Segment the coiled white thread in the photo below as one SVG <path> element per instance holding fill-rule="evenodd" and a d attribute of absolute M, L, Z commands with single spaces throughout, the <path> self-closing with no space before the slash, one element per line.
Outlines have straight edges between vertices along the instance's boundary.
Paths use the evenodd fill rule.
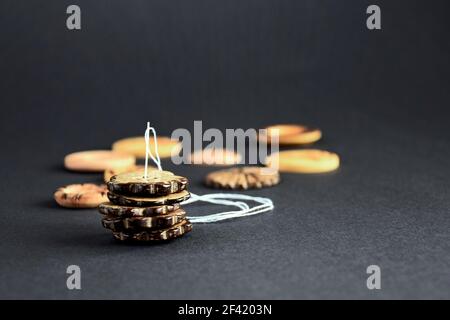
<path fill-rule="evenodd" d="M 274 207 L 272 200 L 264 197 L 257 197 L 240 194 L 230 193 L 215 193 L 203 195 L 197 195 L 191 192 L 191 198 L 180 204 L 185 205 L 200 201 L 221 205 L 238 207 L 241 210 L 227 211 L 201 216 L 188 216 L 188 219 L 193 223 L 211 223 L 231 219 L 254 215 L 272 210 Z M 147 121 L 147 127 L 145 133 L 146 153 L 144 175 L 145 179 L 147 178 L 148 170 L 148 160 L 149 156 L 157 166 L 158 170 L 162 171 L 161 162 L 158 151 L 156 130 Z M 150 132 L 153 134 L 155 155 L 154 156 L 149 144 L 150 138 Z M 247 200 L 259 203 L 260 204 L 251 208 L 246 202 L 240 201 L 231 201 L 233 200 Z"/>

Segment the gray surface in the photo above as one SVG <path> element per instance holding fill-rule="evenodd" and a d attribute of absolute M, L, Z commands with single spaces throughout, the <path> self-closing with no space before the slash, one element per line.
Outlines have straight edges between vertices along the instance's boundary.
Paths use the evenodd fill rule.
<path fill-rule="evenodd" d="M 439 1 L 433 3 L 397 1 L 395 5 L 383 2 L 383 31 L 369 34 L 364 25 L 365 2 L 350 1 L 339 6 L 333 1 L 228 1 L 217 5 L 207 1 L 182 1 L 80 2 L 85 20 L 82 32 L 73 34 L 64 29 L 65 3 L 59 1 L 31 4 L 24 1 L 1 2 L 0 25 L 4 45 L 1 51 L 1 118 L 2 140 L 1 170 L 0 298 L 337 298 L 450 298 L 449 137 L 449 55 L 447 5 Z M 276 122 L 301 122 L 321 126 L 325 135 L 318 147 L 336 151 L 342 156 L 342 168 L 336 173 L 320 175 L 283 174 L 280 186 L 247 193 L 271 197 L 276 205 L 274 212 L 224 223 L 196 226 L 190 235 L 166 245 L 136 246 L 117 244 L 100 224 L 100 216 L 93 210 L 81 211 L 60 209 L 52 202 L 52 194 L 58 186 L 75 182 L 100 181 L 100 176 L 65 172 L 61 165 L 64 154 L 78 150 L 108 147 L 117 138 L 141 134 L 147 118 L 165 135 L 178 126 L 192 129 L 192 120 L 204 120 L 204 127 L 257 127 Z M 209 167 L 174 166 L 166 161 L 165 167 L 190 178 L 193 193 L 211 192 L 200 184 Z M 82 291 L 67 291 L 65 268 L 72 263 L 82 268 Z M 367 291 L 365 269 L 372 263 L 382 268 L 382 291 Z M 223 209 L 195 204 L 186 208 L 191 215 Z"/>

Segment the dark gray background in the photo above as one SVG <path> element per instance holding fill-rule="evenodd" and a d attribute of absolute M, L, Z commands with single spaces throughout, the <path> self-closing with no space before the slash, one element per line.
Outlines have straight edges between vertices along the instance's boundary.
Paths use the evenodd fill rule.
<path fill-rule="evenodd" d="M 153 1 L 2 1 L 0 5 L 0 49 L 1 169 L 0 298 L 8 298 L 368 298 L 450 298 L 449 137 L 449 7 L 446 1 L 305 1 L 301 0 Z M 197 226 L 187 237 L 165 245 L 137 246 L 117 244 L 100 224 L 100 217 L 95 210 L 80 211 L 59 209 L 52 201 L 53 190 L 64 184 L 101 180 L 100 175 L 84 175 L 63 171 L 63 155 L 73 151 L 109 147 L 115 139 L 142 134 L 147 119 L 155 125 L 161 135 L 180 127 L 192 129 L 194 120 L 203 120 L 204 128 L 255 128 L 274 123 L 292 122 L 316 125 L 324 131 L 324 139 L 316 146 L 340 153 L 342 165 L 338 172 L 321 175 L 283 174 L 280 186 L 246 193 L 271 197 L 277 208 L 272 212 L 231 222 Z M 165 161 L 164 166 L 190 178 L 193 193 L 211 192 L 200 184 L 209 167 L 174 166 Z M 67 31 L 65 8 L 74 2 L 82 8 L 82 31 Z M 377 3 L 382 9 L 382 31 L 368 31 L 365 25 L 367 5 Z M 82 291 L 66 290 L 66 266 L 77 263 L 82 269 Z M 366 287 L 366 266 L 376 264 L 382 268 L 382 291 L 369 291 Z M 193 205 L 186 208 L 191 215 L 223 209 Z"/>

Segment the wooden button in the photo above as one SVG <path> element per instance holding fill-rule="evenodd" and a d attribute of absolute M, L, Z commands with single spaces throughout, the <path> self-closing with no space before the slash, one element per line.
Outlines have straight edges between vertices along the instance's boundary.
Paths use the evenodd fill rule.
<path fill-rule="evenodd" d="M 163 196 L 185 190 L 188 183 L 188 179 L 184 177 L 175 175 L 170 171 L 151 170 L 147 172 L 147 177 L 144 176 L 144 170 L 135 171 L 124 173 L 113 176 L 107 184 L 109 191 L 121 195 L 127 195 L 143 197 L 150 197 Z"/>
<path fill-rule="evenodd" d="M 283 151 L 270 155 L 266 160 L 266 165 L 273 168 L 277 168 L 281 172 L 310 173 L 321 173 L 336 170 L 340 164 L 339 156 L 335 153 L 322 150 L 310 149 L 304 149 L 302 150 L 295 150 Z"/>
<path fill-rule="evenodd" d="M 92 150 L 90 151 L 85 151 L 77 152 L 67 155 L 64 160 L 65 168 L 75 171 L 88 172 L 103 172 L 108 169 L 129 168 L 135 165 L 135 157 L 129 154 L 107 150 Z"/>
<path fill-rule="evenodd" d="M 212 187 L 227 189 L 247 189 L 267 187 L 279 184 L 280 178 L 278 171 L 269 168 L 259 167 L 237 167 L 239 168 L 234 168 L 216 171 L 208 174 L 205 180 L 205 184 Z"/>
<path fill-rule="evenodd" d="M 112 149 L 115 151 L 127 153 L 131 154 L 138 158 L 145 158 L 146 154 L 146 145 L 144 137 L 131 137 L 129 138 L 125 138 L 117 141 L 112 145 Z M 157 136 L 158 151 L 160 158 L 166 158 L 171 157 L 172 153 L 178 154 L 181 149 L 181 142 L 172 140 L 169 137 Z M 155 153 L 155 149 L 153 139 L 150 139 L 149 142 L 150 149 L 154 155 Z"/>
<path fill-rule="evenodd" d="M 125 206 L 121 206 L 108 202 L 99 205 L 99 212 L 104 215 L 111 217 L 120 218 L 125 217 L 148 217 L 165 215 L 179 209 L 180 205 L 176 203 L 169 205 L 165 205 L 145 207 Z"/>
<path fill-rule="evenodd" d="M 320 130 L 316 128 L 313 128 L 301 125 L 295 125 L 285 124 L 283 125 L 277 125 L 266 127 L 267 135 L 263 135 L 259 136 L 260 141 L 266 142 L 270 143 L 273 136 L 278 136 L 280 146 L 281 145 L 291 145 L 308 144 L 313 143 L 321 139 L 322 134 Z"/>
<path fill-rule="evenodd" d="M 54 199 L 60 206 L 70 208 L 94 208 L 103 202 L 108 202 L 107 194 L 107 190 L 105 185 L 100 186 L 93 184 L 74 184 L 59 188 L 54 194 Z"/>
<path fill-rule="evenodd" d="M 186 217 L 185 211 L 182 209 L 178 209 L 167 214 L 158 216 L 148 217 L 117 218 L 117 217 L 106 216 L 102 219 L 102 223 L 104 227 L 113 231 L 119 231 L 133 230 L 142 231 L 145 229 L 161 229 L 170 227 L 184 220 Z"/>
<path fill-rule="evenodd" d="M 210 165 L 234 165 L 240 163 L 241 159 L 242 159 L 241 155 L 231 150 L 223 149 L 205 149 L 196 151 L 190 155 L 189 160 L 189 164 Z"/>
<path fill-rule="evenodd" d="M 156 241 L 169 240 L 177 238 L 184 235 L 192 230 L 192 224 L 186 218 L 185 220 L 169 228 L 153 231 L 143 231 L 134 233 L 118 232 L 113 232 L 113 236 L 118 240 L 125 241 L 140 241 L 144 242 L 149 241 Z"/>
<path fill-rule="evenodd" d="M 150 197 L 136 197 L 120 195 L 114 193 L 108 192 L 107 196 L 111 202 L 118 205 L 129 206 L 133 206 L 144 207 L 161 205 L 177 203 L 184 201 L 190 198 L 190 193 L 185 190 L 180 192 L 171 194 L 164 196 L 148 198 Z"/>

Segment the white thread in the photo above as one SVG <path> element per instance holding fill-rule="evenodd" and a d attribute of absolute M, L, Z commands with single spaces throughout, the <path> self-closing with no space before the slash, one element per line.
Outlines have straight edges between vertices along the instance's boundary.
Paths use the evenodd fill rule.
<path fill-rule="evenodd" d="M 223 194 L 219 193 L 215 194 L 208 194 L 200 196 L 191 193 L 192 198 L 182 203 L 183 205 L 199 201 L 203 201 L 217 204 L 238 206 L 242 210 L 232 211 L 228 211 L 202 216 L 191 216 L 187 218 L 193 223 L 209 223 L 246 216 L 254 215 L 272 210 L 274 207 L 272 200 L 268 198 L 248 196 L 241 194 Z M 239 200 L 251 200 L 260 203 L 260 205 L 250 208 L 245 202 L 224 200 L 223 198 Z"/>
<path fill-rule="evenodd" d="M 158 151 L 158 146 L 156 132 L 154 128 L 152 127 L 150 127 L 150 129 L 152 132 L 154 139 L 155 151 L 156 157 L 156 161 L 154 158 L 151 152 L 151 149 L 149 149 L 150 153 L 151 156 L 153 161 L 157 164 L 158 170 L 162 171 L 162 169 L 160 157 Z"/>
<path fill-rule="evenodd" d="M 150 126 L 150 122 L 147 122 L 147 126 L 144 137 L 145 138 L 146 150 L 145 165 L 144 174 L 144 178 L 147 179 L 148 167 L 148 158 L 149 154 L 150 156 L 153 161 L 157 166 L 158 170 L 162 171 L 161 161 L 159 156 L 158 149 L 156 132 L 154 128 Z M 150 147 L 149 144 L 149 137 L 150 131 L 152 132 L 154 139 L 154 146 L 155 150 L 156 158 L 154 157 Z"/>
<path fill-rule="evenodd" d="M 147 122 L 147 127 L 145 131 L 144 137 L 145 141 L 146 149 L 145 155 L 146 153 L 145 160 L 144 177 L 144 179 L 147 179 L 148 166 L 148 162 L 149 144 L 149 136 L 150 124 L 151 123 Z"/>
<path fill-rule="evenodd" d="M 228 193 L 230 194 L 219 193 L 202 195 L 198 195 L 191 193 L 191 198 L 181 203 L 185 205 L 198 201 L 202 201 L 215 204 L 238 207 L 241 210 L 231 211 L 226 211 L 203 216 L 188 216 L 188 219 L 193 223 L 210 223 L 241 217 L 259 214 L 273 209 L 274 207 L 272 200 L 268 198 L 260 197 L 256 197 L 240 194 Z M 148 166 L 148 157 L 149 155 L 160 171 L 162 171 L 161 161 L 159 156 L 157 142 L 156 130 L 147 121 L 147 127 L 145 133 L 146 152 L 144 176 L 147 180 Z M 153 154 L 149 145 L 150 136 L 150 131 L 153 135 L 154 139 L 155 157 Z M 231 201 L 233 200 L 248 200 L 260 203 L 260 205 L 250 208 L 248 204 L 242 201 Z"/>

